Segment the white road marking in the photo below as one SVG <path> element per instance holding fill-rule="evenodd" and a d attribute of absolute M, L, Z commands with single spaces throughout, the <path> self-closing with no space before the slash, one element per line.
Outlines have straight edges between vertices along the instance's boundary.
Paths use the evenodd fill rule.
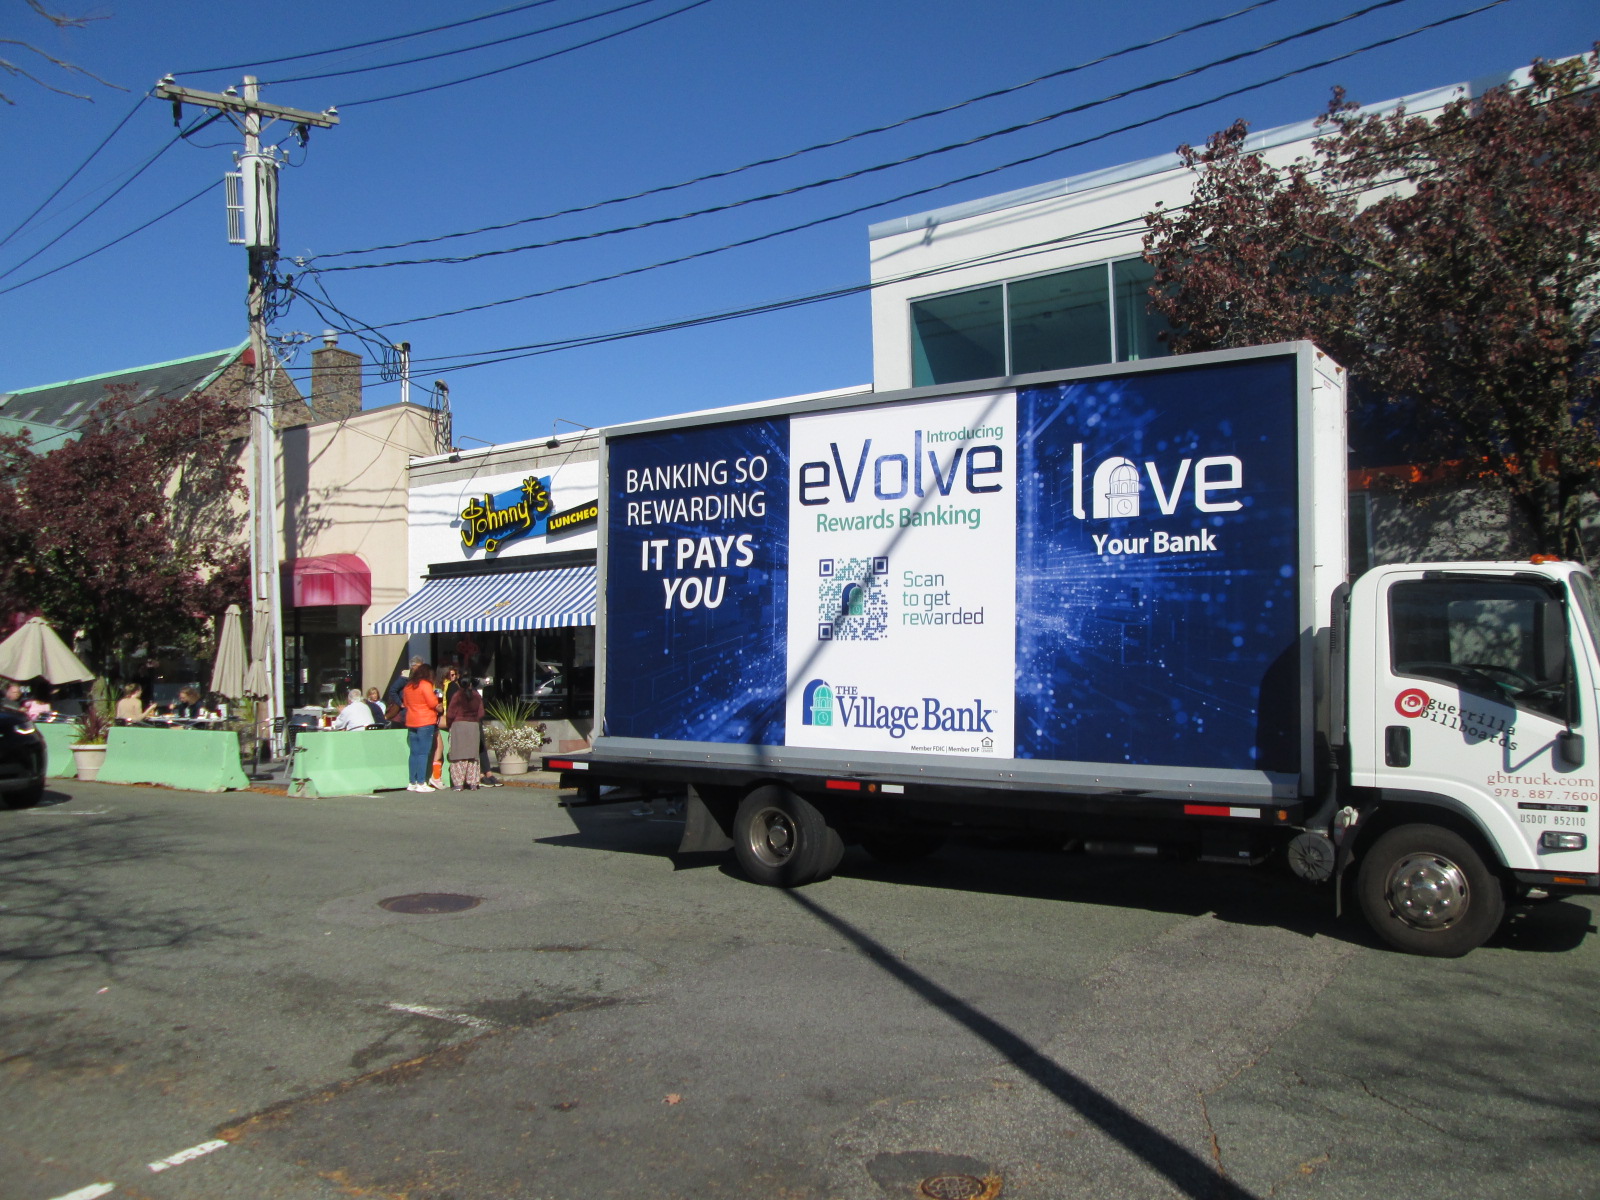
<path fill-rule="evenodd" d="M 174 1166 L 205 1156 L 229 1145 L 225 1140 L 212 1140 L 180 1151 L 161 1160 L 147 1164 L 151 1172 L 162 1172 Z"/>
<path fill-rule="evenodd" d="M 115 1185 L 111 1183 L 97 1183 L 51 1199 L 54 1200 L 94 1200 L 111 1192 L 115 1189 Z"/>
<path fill-rule="evenodd" d="M 492 1023 L 470 1015 L 450 1012 L 430 1006 L 405 1004 L 397 1002 L 387 1002 L 385 1006 L 389 1009 L 451 1022 L 468 1027 L 491 1031 L 497 1028 Z"/>

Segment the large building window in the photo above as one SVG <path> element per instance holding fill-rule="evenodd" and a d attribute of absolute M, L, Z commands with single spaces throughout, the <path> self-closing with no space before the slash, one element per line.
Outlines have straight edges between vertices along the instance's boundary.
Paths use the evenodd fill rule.
<path fill-rule="evenodd" d="M 1048 275 L 1015 280 L 955 294 L 916 301 L 911 303 L 914 387 L 1164 356 L 1172 351 L 1157 335 L 1168 326 L 1163 317 L 1148 312 L 1148 289 L 1154 268 L 1137 258 L 1102 263 Z"/>

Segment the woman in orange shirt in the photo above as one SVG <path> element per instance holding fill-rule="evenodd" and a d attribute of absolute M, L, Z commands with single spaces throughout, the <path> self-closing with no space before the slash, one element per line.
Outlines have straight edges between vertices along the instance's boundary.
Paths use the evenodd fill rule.
<path fill-rule="evenodd" d="M 409 681 L 401 693 L 408 738 L 410 791 L 430 792 L 428 778 L 439 715 L 439 700 L 432 683 L 432 668 L 423 662 L 412 669 Z"/>

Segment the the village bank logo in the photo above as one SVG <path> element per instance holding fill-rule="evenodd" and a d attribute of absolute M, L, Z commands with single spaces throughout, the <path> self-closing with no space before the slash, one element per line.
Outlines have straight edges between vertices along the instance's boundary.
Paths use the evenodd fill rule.
<path fill-rule="evenodd" d="M 802 725 L 882 730 L 897 740 L 913 730 L 994 734 L 991 719 L 997 710 L 975 697 L 969 705 L 963 701 L 951 703 L 937 697 L 919 697 L 915 704 L 889 703 L 852 685 L 832 685 L 818 677 L 806 683 L 801 699 Z"/>

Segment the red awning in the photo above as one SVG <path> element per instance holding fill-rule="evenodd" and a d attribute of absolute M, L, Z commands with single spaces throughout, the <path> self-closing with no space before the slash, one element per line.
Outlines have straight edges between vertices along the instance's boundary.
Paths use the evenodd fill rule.
<path fill-rule="evenodd" d="M 355 554 L 333 554 L 294 559 L 292 574 L 292 603 L 294 607 L 307 607 L 341 605 L 370 606 L 372 593 L 370 570 L 362 558 Z"/>

